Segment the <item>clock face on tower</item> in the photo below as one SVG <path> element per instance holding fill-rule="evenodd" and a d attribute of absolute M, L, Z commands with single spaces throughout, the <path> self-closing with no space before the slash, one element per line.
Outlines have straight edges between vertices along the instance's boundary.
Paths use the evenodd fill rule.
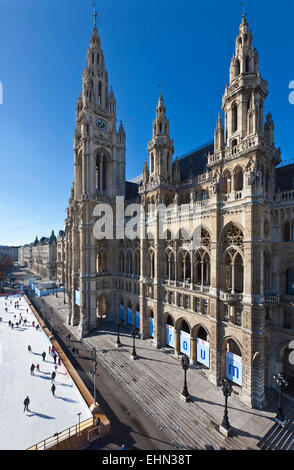
<path fill-rule="evenodd" d="M 105 131 L 107 128 L 107 122 L 103 119 L 98 119 L 97 118 L 96 123 L 97 128 L 103 131 Z"/>

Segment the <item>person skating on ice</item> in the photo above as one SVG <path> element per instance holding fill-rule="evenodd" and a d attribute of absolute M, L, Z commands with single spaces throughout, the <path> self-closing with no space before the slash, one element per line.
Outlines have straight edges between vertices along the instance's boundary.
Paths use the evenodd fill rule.
<path fill-rule="evenodd" d="M 53 382 L 51 389 L 52 395 L 55 396 L 55 392 L 56 388 Z"/>
<path fill-rule="evenodd" d="M 24 412 L 27 411 L 29 411 L 29 408 L 28 407 L 30 403 L 29 397 L 27 396 L 24 401 Z"/>
<path fill-rule="evenodd" d="M 44 350 L 42 354 L 43 362 L 45 361 L 46 354 Z"/>
<path fill-rule="evenodd" d="M 32 364 L 30 369 L 31 373 L 31 375 L 34 375 L 34 372 L 35 366 L 36 365 Z"/>

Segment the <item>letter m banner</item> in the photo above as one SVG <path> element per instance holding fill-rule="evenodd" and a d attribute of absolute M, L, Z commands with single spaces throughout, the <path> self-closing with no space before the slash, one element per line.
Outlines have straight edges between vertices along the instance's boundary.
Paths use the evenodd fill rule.
<path fill-rule="evenodd" d="M 226 354 L 226 378 L 230 379 L 233 382 L 241 386 L 242 386 L 242 358 L 227 351 Z"/>

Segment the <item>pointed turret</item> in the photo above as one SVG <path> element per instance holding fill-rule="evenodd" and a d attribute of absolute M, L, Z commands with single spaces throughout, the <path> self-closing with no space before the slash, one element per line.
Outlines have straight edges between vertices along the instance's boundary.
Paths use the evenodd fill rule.
<path fill-rule="evenodd" d="M 108 75 L 105 69 L 104 57 L 101 45 L 101 42 L 96 25 L 96 20 L 95 20 L 89 48 L 87 54 L 87 64 L 83 72 L 83 101 L 84 107 L 90 107 L 94 109 L 101 107 L 107 111 L 108 111 Z"/>
<path fill-rule="evenodd" d="M 265 140 L 267 144 L 268 145 L 272 147 L 273 145 L 274 147 L 274 124 L 271 113 L 269 112 L 267 115 L 266 119 L 265 128 Z"/>
<path fill-rule="evenodd" d="M 176 157 L 176 159 L 174 163 L 173 170 L 173 181 L 176 185 L 177 184 L 180 182 L 180 169 L 178 159 L 178 157 Z"/>
<path fill-rule="evenodd" d="M 143 171 L 143 185 L 146 185 L 148 183 L 149 179 L 149 171 L 146 158 L 145 159 Z"/>
<path fill-rule="evenodd" d="M 267 83 L 260 77 L 258 54 L 252 43 L 253 38 L 252 33 L 248 28 L 248 23 L 244 12 L 242 17 L 242 21 L 239 28 L 239 34 L 236 39 L 235 48 L 235 52 L 232 58 L 230 68 L 230 85 L 226 87 L 225 93 L 223 97 L 223 104 L 222 108 L 225 114 L 225 139 L 227 147 L 235 147 L 244 139 L 251 135 L 258 135 L 262 137 L 264 132 L 264 102 L 268 94 L 267 87 Z"/>
<path fill-rule="evenodd" d="M 216 127 L 214 135 L 214 150 L 217 151 L 222 149 L 223 148 L 224 140 L 224 131 L 220 114 L 219 112 L 218 117 Z"/>
<path fill-rule="evenodd" d="M 150 159 L 150 177 L 159 181 L 172 181 L 172 157 L 174 150 L 174 142 L 170 139 L 169 132 L 169 122 L 166 116 L 166 109 L 162 95 L 162 93 L 160 93 L 156 110 L 156 117 L 153 122 L 153 134 L 152 139 L 148 144 L 148 151 Z"/>

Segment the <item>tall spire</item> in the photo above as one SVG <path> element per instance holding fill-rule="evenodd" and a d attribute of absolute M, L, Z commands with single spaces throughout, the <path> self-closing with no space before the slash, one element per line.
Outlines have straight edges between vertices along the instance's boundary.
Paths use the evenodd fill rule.
<path fill-rule="evenodd" d="M 94 11 L 94 29 L 97 29 L 96 22 L 97 24 L 97 13 L 96 9 L 95 4 L 93 1 L 92 4 Z"/>
<path fill-rule="evenodd" d="M 243 7 L 242 20 L 242 22 L 245 22 L 246 20 L 245 6 L 245 2 L 241 2 L 241 6 Z"/>

